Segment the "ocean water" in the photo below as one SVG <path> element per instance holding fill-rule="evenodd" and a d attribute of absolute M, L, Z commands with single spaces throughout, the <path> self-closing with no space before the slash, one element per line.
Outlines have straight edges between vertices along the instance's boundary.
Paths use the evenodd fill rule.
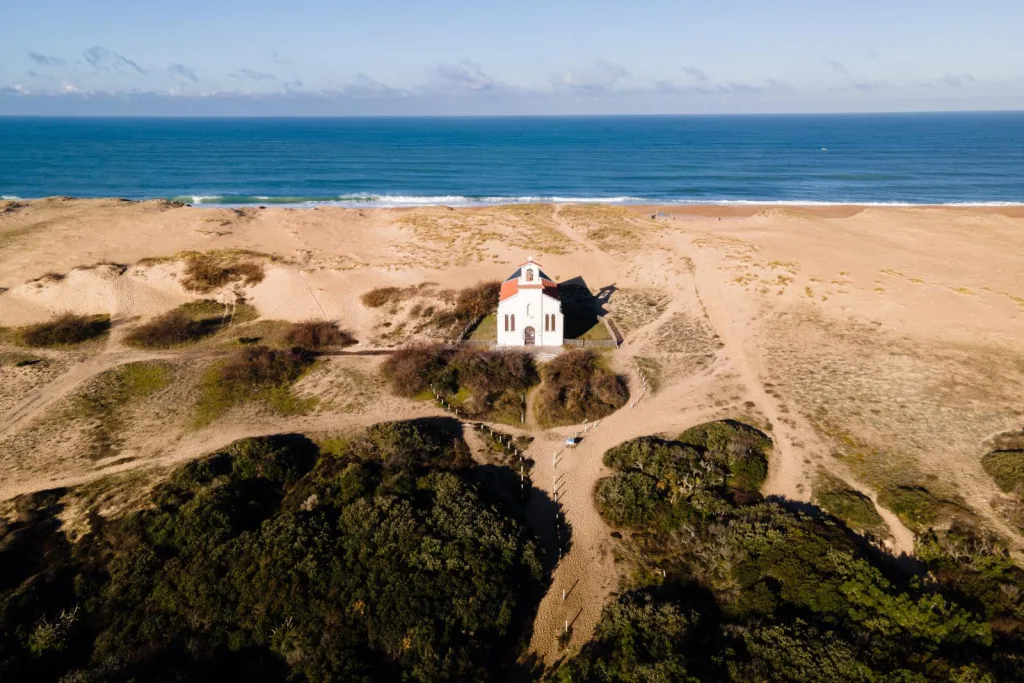
<path fill-rule="evenodd" d="M 333 203 L 349 206 L 463 205 L 535 201 L 730 203 L 1024 204 L 1024 112 L 994 113 L 771 116 L 245 119 L 0 118 L 0 196 L 28 198 L 56 195 L 83 197 L 172 198 L 199 205 L 278 204 L 304 206 Z"/>

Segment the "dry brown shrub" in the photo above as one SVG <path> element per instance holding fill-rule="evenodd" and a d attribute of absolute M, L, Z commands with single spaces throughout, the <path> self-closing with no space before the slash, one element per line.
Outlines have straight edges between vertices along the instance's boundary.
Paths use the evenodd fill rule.
<path fill-rule="evenodd" d="M 128 333 L 125 338 L 125 344 L 145 348 L 167 348 L 196 342 L 215 333 L 220 327 L 218 319 L 196 319 L 180 309 L 175 309 L 136 328 Z"/>
<path fill-rule="evenodd" d="M 606 367 L 594 352 L 580 349 L 566 352 L 549 362 L 542 370 L 543 384 L 537 395 L 536 406 L 538 419 L 542 425 L 549 426 L 575 424 L 604 417 L 625 405 L 629 395 L 623 380 Z"/>
<path fill-rule="evenodd" d="M 413 288 L 405 288 L 391 286 L 387 287 L 381 287 L 373 289 L 363 294 L 360 299 L 364 305 L 370 308 L 380 308 L 386 305 L 400 303 L 409 297 L 413 292 Z"/>
<path fill-rule="evenodd" d="M 327 321 L 317 320 L 308 320 L 293 324 L 286 337 L 286 341 L 294 347 L 310 350 L 314 350 L 336 346 L 350 346 L 357 343 L 356 339 L 349 333 L 340 329 L 334 324 Z"/>
<path fill-rule="evenodd" d="M 35 347 L 46 347 L 72 345 L 84 342 L 98 337 L 106 333 L 110 327 L 110 315 L 85 316 L 66 313 L 49 322 L 26 327 L 21 332 L 21 339 L 24 344 Z"/>
<path fill-rule="evenodd" d="M 445 370 L 451 351 L 440 345 L 430 345 L 422 344 L 402 348 L 390 355 L 381 367 L 382 375 L 390 382 L 393 392 L 397 395 L 411 397 L 429 388 Z"/>
<path fill-rule="evenodd" d="M 240 282 L 246 286 L 258 284 L 265 278 L 263 263 L 252 259 L 252 254 L 244 252 L 213 252 L 187 255 L 185 273 L 180 283 L 186 289 L 202 293 L 207 293 L 229 284 Z"/>

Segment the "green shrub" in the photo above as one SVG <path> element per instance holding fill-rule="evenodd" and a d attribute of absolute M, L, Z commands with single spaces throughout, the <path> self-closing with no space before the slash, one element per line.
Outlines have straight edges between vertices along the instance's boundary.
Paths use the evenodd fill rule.
<path fill-rule="evenodd" d="M 814 486 L 813 501 L 827 512 L 842 520 L 852 528 L 864 531 L 880 532 L 886 528 L 884 522 L 870 498 L 858 491 L 847 486 L 842 481 L 830 476 L 824 475 L 820 478 L 820 483 Z"/>
<path fill-rule="evenodd" d="M 920 531 L 938 524 L 946 523 L 957 517 L 970 516 L 969 512 L 958 503 L 940 498 L 922 486 L 906 485 L 884 488 L 878 495 L 878 503 L 893 512 L 912 530 Z"/>
<path fill-rule="evenodd" d="M 595 489 L 595 500 L 602 515 L 612 525 L 622 527 L 638 527 L 646 525 L 653 521 L 657 514 L 664 511 L 667 495 L 664 484 L 659 489 L 659 481 L 654 477 L 640 472 L 632 471 L 601 479 Z"/>
<path fill-rule="evenodd" d="M 1005 492 L 1011 492 L 1024 493 L 1024 450 L 1003 450 L 989 452 L 982 459 L 982 465 L 984 469 L 993 479 L 999 488 Z"/>
<path fill-rule="evenodd" d="M 600 358 L 591 351 L 578 349 L 565 352 L 547 363 L 542 369 L 543 383 L 536 397 L 536 411 L 539 422 L 546 426 L 577 424 L 602 418 L 614 412 L 626 404 L 629 394 L 624 382 L 604 365 Z"/>
<path fill-rule="evenodd" d="M 604 607 L 592 640 L 585 645 L 580 653 L 558 669 L 555 679 L 561 683 L 571 683 L 575 681 L 613 681 L 617 683 L 651 683 L 658 681 L 688 683 L 701 680 L 689 672 L 694 648 L 695 615 L 670 603 L 655 604 L 642 596 L 631 596 L 626 599 L 614 602 Z"/>
<path fill-rule="evenodd" d="M 20 330 L 21 341 L 26 345 L 34 347 L 52 347 L 72 345 L 82 343 L 99 337 L 107 333 L 111 324 L 110 315 L 102 315 L 86 316 L 66 313 L 49 322 L 25 327 Z"/>
<path fill-rule="evenodd" d="M 678 437 L 679 441 L 708 451 L 717 459 L 727 462 L 729 471 L 729 485 L 736 489 L 754 491 L 758 490 L 767 475 L 767 452 L 771 449 L 772 443 L 769 437 L 754 427 L 732 420 L 723 420 L 704 424 L 688 429 Z"/>
<path fill-rule="evenodd" d="M 349 333 L 338 329 L 336 325 L 326 321 L 309 320 L 293 324 L 286 336 L 286 340 L 291 346 L 308 350 L 317 350 L 328 347 L 341 347 L 354 345 L 356 341 Z"/>

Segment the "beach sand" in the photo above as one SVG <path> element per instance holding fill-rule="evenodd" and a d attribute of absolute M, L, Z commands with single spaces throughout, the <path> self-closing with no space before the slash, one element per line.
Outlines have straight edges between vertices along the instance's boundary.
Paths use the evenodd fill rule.
<path fill-rule="evenodd" d="M 809 502 L 818 472 L 827 471 L 873 498 L 895 486 L 921 486 L 1000 535 L 1017 554 L 1024 547 L 1020 529 L 1001 514 L 1005 499 L 979 465 L 994 436 L 1024 426 L 1024 209 L 949 207 L 616 206 L 542 205 L 471 208 L 365 209 L 193 209 L 160 202 L 49 199 L 0 205 L 0 326 L 12 327 L 44 321 L 61 312 L 110 313 L 116 329 L 104 347 L 49 353 L 48 371 L 0 366 L 0 499 L 53 486 L 91 481 L 115 472 L 170 466 L 248 434 L 353 428 L 375 422 L 438 413 L 433 406 L 387 396 L 374 377 L 379 357 L 335 357 L 309 391 L 338 386 L 338 376 L 365 390 L 365 399 L 298 418 L 241 415 L 206 429 L 143 427 L 129 440 L 131 457 L 101 463 L 73 456 L 75 436 L 45 429 L 69 394 L 103 369 L 144 357 L 165 357 L 183 367 L 206 362 L 201 352 L 139 352 L 119 344 L 120 330 L 200 296 L 182 288 L 183 263 L 170 257 L 185 251 L 244 250 L 270 255 L 262 283 L 234 287 L 269 320 L 334 319 L 361 341 L 355 350 L 398 345 L 416 336 L 394 331 L 410 312 L 367 309 L 359 296 L 374 287 L 431 284 L 424 297 L 507 276 L 524 257 L 532 255 L 560 282 L 581 279 L 591 291 L 609 295 L 604 306 L 627 339 L 608 359 L 629 381 L 634 401 L 644 391 L 639 365 L 660 385 L 587 432 L 581 444 L 554 464 L 552 456 L 572 429 L 533 430 L 534 486 L 561 501 L 572 530 L 572 549 L 562 561 L 536 621 L 533 647 L 549 661 L 558 656 L 557 632 L 572 620 L 574 646 L 585 641 L 621 575 L 615 542 L 590 500 L 604 450 L 630 438 L 653 433 L 675 434 L 700 422 L 731 417 L 760 426 L 775 442 L 764 494 Z M 894 552 L 913 552 L 913 534 L 891 511 L 880 505 Z"/>

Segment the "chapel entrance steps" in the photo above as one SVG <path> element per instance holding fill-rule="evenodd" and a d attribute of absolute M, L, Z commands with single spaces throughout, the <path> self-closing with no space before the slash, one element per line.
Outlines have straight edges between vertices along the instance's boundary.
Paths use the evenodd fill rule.
<path fill-rule="evenodd" d="M 532 354 L 537 362 L 546 362 L 552 360 L 559 355 L 564 352 L 564 348 L 560 346 L 536 346 L 534 347 L 527 347 L 528 352 Z"/>

